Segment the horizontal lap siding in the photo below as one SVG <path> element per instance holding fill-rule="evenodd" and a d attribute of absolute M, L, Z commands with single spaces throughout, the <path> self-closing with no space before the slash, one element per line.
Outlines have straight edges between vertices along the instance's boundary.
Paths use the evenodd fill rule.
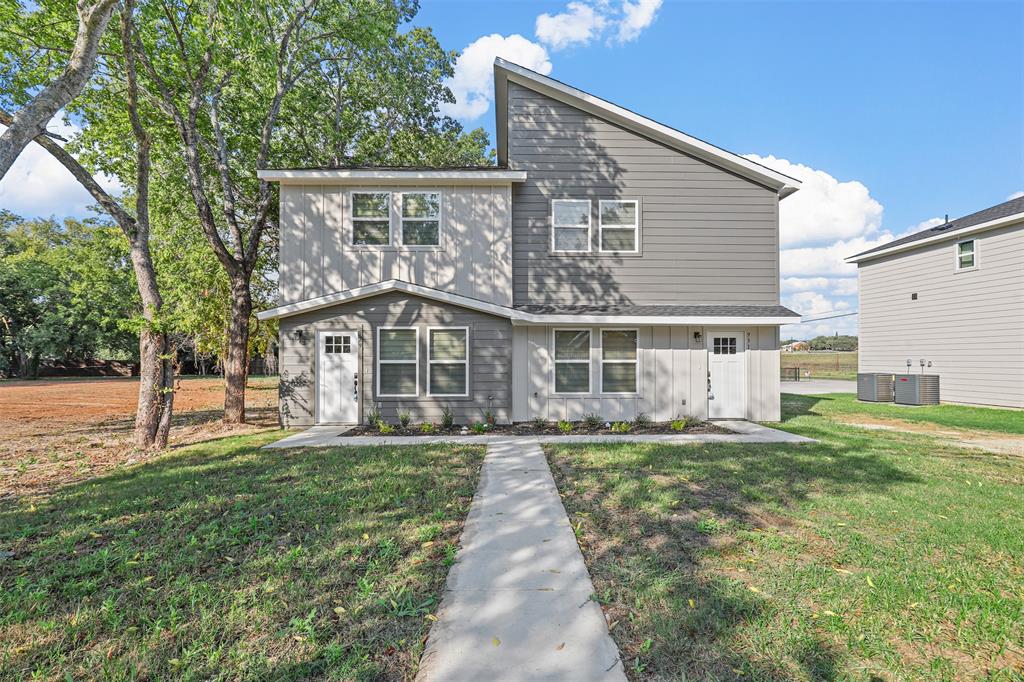
<path fill-rule="evenodd" d="M 509 166 L 528 172 L 528 181 L 513 186 L 513 290 L 515 303 L 603 303 L 778 304 L 777 194 L 708 164 L 648 140 L 584 112 L 510 82 L 508 127 Z M 597 248 L 597 200 L 614 198 L 640 200 L 640 255 L 551 255 L 551 200 L 555 198 L 592 199 L 593 246 Z"/>
<path fill-rule="evenodd" d="M 504 305 L 511 303 L 511 194 L 508 186 L 347 187 L 314 185 L 282 185 L 281 190 L 281 221 L 279 283 L 281 303 L 290 303 L 392 279 L 401 280 Z M 441 227 L 441 247 L 437 249 L 400 249 L 380 247 L 352 247 L 351 242 L 350 192 L 355 191 L 412 191 L 438 190 L 442 192 Z M 400 226 L 396 221 L 392 228 L 396 239 Z"/>
<path fill-rule="evenodd" d="M 491 408 L 498 422 L 509 422 L 511 415 L 511 365 L 512 327 L 508 320 L 403 294 L 391 293 L 287 318 L 281 319 L 281 350 L 282 418 L 287 426 L 311 425 L 314 420 L 316 329 L 356 329 L 360 335 L 360 354 L 361 420 L 376 403 L 387 420 L 394 422 L 402 411 L 409 411 L 414 421 L 439 421 L 444 406 L 450 406 L 458 423 L 483 421 L 485 409 Z M 375 399 L 376 381 L 375 373 L 376 329 L 381 326 L 416 327 L 420 329 L 420 397 Z M 427 397 L 427 328 L 432 326 L 469 326 L 470 346 L 469 386 L 471 395 L 467 398 Z M 305 340 L 301 344 L 294 338 L 297 328 L 305 331 Z"/>
<path fill-rule="evenodd" d="M 860 264 L 859 367 L 864 372 L 906 372 L 906 359 L 912 359 L 912 372 L 920 372 L 920 358 L 933 363 L 925 372 L 939 375 L 942 401 L 1024 407 L 1024 224 L 976 234 L 977 270 L 954 273 L 955 239 Z"/>

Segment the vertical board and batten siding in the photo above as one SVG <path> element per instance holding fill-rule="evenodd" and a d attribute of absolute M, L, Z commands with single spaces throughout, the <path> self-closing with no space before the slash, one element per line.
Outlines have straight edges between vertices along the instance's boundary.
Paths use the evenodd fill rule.
<path fill-rule="evenodd" d="M 392 279 L 396 279 L 503 305 L 511 305 L 511 189 L 506 185 L 484 186 L 431 186 L 415 187 L 304 185 L 281 185 L 281 212 L 279 284 L 281 304 L 287 304 Z M 349 194 L 354 191 L 440 191 L 442 195 L 441 220 L 441 245 L 436 247 L 353 246 Z M 392 234 L 396 240 L 400 221 L 392 220 Z"/>
<path fill-rule="evenodd" d="M 939 375 L 942 401 L 1024 408 L 1024 224 L 974 234 L 978 267 L 969 271 L 955 272 L 956 240 L 950 240 L 859 264 L 859 368 L 861 372 L 906 373 L 906 359 L 912 359 L 912 373 L 921 373 L 920 359 L 933 363 L 923 372 Z"/>
<path fill-rule="evenodd" d="M 552 421 L 562 419 L 578 422 L 585 414 L 594 413 L 609 421 L 634 419 L 638 413 L 644 413 L 656 421 L 668 421 L 684 415 L 704 419 L 708 416 L 707 382 L 708 360 L 705 338 L 716 332 L 714 327 L 680 326 L 638 327 L 638 390 L 635 396 L 601 395 L 598 391 L 601 368 L 601 329 L 613 328 L 581 325 L 535 326 L 513 326 L 512 363 L 517 369 L 512 378 L 512 413 L 514 422 L 525 421 L 538 417 Z M 774 327 L 752 327 L 739 330 L 747 335 L 747 418 L 756 421 L 776 421 L 780 420 L 778 328 Z M 591 395 L 563 396 L 553 394 L 554 374 L 552 351 L 553 329 L 574 327 L 591 329 Z M 693 340 L 694 331 L 703 336 L 699 344 Z"/>
<path fill-rule="evenodd" d="M 281 362 L 281 415 L 285 426 L 305 426 L 313 424 L 315 419 L 316 369 L 316 331 L 323 329 L 347 329 L 359 332 L 360 345 L 359 380 L 361 397 L 360 406 L 360 421 L 364 421 L 367 412 L 376 404 L 386 419 L 394 423 L 400 411 L 409 411 L 414 421 L 439 421 L 444 406 L 450 406 L 458 423 L 480 422 L 489 406 L 498 422 L 505 423 L 511 420 L 511 371 L 512 327 L 507 319 L 399 293 L 387 293 L 374 297 L 285 318 L 280 321 Z M 417 327 L 419 331 L 419 398 L 376 398 L 376 328 L 393 327 Z M 469 397 L 427 397 L 427 328 L 432 327 L 469 327 Z M 301 343 L 294 337 L 297 329 L 305 330 L 304 339 Z"/>
<path fill-rule="evenodd" d="M 528 171 L 528 181 L 513 186 L 513 287 L 515 304 L 561 303 L 566 304 L 632 303 L 637 304 L 779 304 L 778 196 L 776 192 L 628 131 L 595 116 L 510 81 L 508 88 L 508 156 L 510 168 Z M 592 199 L 592 249 L 598 249 L 598 199 L 638 199 L 640 207 L 640 254 L 551 254 L 551 199 Z"/>

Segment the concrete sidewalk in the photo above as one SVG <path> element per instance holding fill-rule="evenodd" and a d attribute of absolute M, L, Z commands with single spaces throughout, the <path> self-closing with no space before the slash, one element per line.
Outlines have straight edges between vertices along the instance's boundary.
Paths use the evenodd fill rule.
<path fill-rule="evenodd" d="M 421 682 L 459 681 L 576 680 L 627 680 L 600 606 L 592 600 L 593 586 L 542 450 L 536 440 L 507 440 L 490 445 L 482 467 L 480 484 L 467 519 L 456 564 L 450 571 L 438 619 L 430 631 L 417 680 Z"/>
<path fill-rule="evenodd" d="M 341 435 L 349 428 L 345 426 L 315 426 L 265 446 L 267 448 L 322 447 L 428 444 L 432 443 L 493 444 L 523 441 L 538 443 L 583 443 L 596 442 L 619 443 L 623 442 L 679 444 L 696 443 L 786 443 L 795 444 L 816 442 L 815 440 L 755 423 L 739 420 L 714 422 L 734 432 L 729 434 L 587 435 L 516 436 L 512 434 L 477 435 L 393 436 L 369 436 L 347 437 Z"/>

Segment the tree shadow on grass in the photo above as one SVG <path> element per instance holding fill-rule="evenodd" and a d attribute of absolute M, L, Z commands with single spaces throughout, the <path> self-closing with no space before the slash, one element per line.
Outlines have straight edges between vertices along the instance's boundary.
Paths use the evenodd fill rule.
<path fill-rule="evenodd" d="M 788 631 L 783 625 L 774 630 L 786 644 L 751 641 L 746 624 L 781 617 L 781 609 L 760 590 L 746 560 L 751 538 L 770 538 L 779 531 L 802 538 L 815 561 L 829 562 L 832 548 L 805 535 L 789 509 L 815 495 L 840 496 L 890 492 L 921 480 L 911 469 L 897 466 L 877 439 L 852 435 L 837 441 L 834 432 L 811 425 L 800 432 L 822 441 L 815 444 L 717 444 L 697 446 L 629 445 L 549 447 L 553 471 L 574 525 L 580 524 L 581 544 L 599 596 L 606 610 L 626 668 L 633 679 L 835 679 L 839 674 L 842 650 L 815 630 Z"/>
<path fill-rule="evenodd" d="M 14 553 L 0 565 L 0 679 L 23 679 L 38 670 L 46 677 L 106 677 L 274 679 L 306 678 L 317 671 L 345 671 L 375 679 L 400 679 L 416 666 L 416 656 L 447 572 L 444 545 L 457 540 L 477 479 L 481 450 L 440 446 L 262 451 L 256 447 L 271 438 L 228 438 L 62 489 L 36 507 L 10 505 L 0 509 L 0 549 Z"/>

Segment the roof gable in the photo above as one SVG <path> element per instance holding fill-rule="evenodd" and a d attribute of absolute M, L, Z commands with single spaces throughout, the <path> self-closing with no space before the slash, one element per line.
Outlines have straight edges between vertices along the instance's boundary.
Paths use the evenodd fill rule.
<path fill-rule="evenodd" d="M 735 154 L 590 94 L 497 57 L 494 65 L 497 150 L 499 164 L 503 165 L 508 163 L 508 82 L 512 82 L 596 116 L 625 129 L 774 190 L 783 198 L 799 189 L 799 181 Z"/>

